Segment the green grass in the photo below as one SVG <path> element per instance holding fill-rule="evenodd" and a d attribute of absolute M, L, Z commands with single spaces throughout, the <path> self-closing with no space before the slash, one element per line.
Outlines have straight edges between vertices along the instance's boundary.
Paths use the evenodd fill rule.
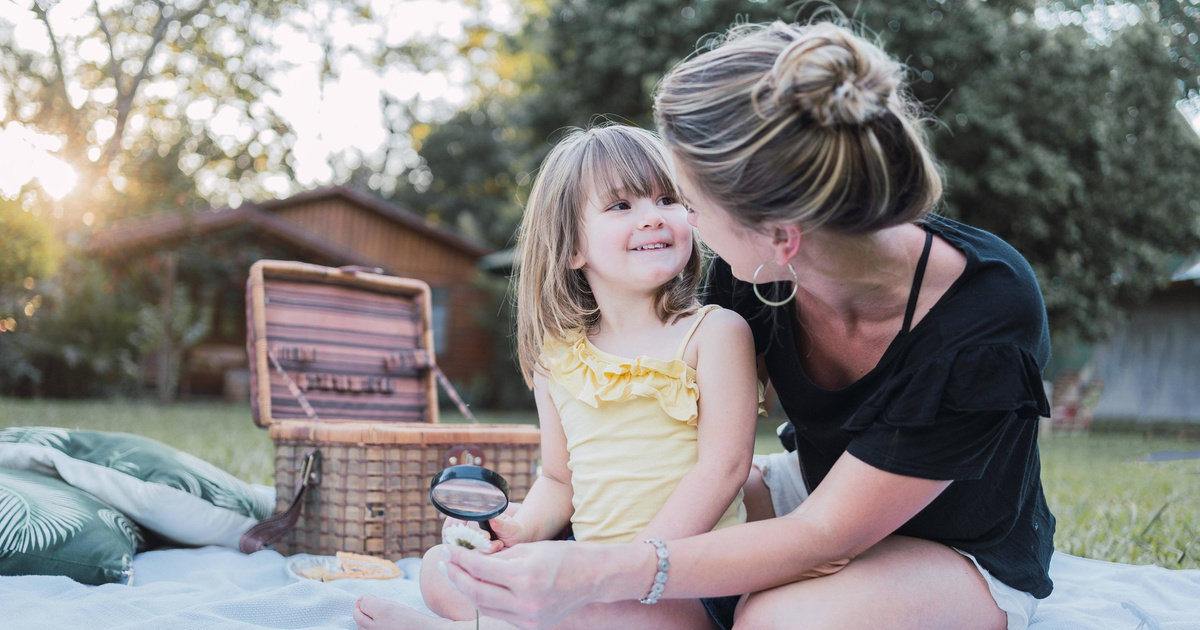
<path fill-rule="evenodd" d="M 1153 463 L 1143 461 L 1151 453 L 1171 450 L 1200 451 L 1200 443 L 1161 438 L 1145 439 L 1139 434 L 1085 434 L 1081 435 L 1058 435 L 1040 440 L 1043 465 L 1042 477 L 1049 504 L 1058 521 L 1056 548 L 1073 555 L 1134 564 L 1154 564 L 1170 568 L 1200 569 L 1200 459 Z"/>
<path fill-rule="evenodd" d="M 157 440 L 201 458 L 246 481 L 271 485 L 273 481 L 273 447 L 266 430 L 254 425 L 248 404 L 190 403 L 161 406 L 150 402 L 106 400 L 71 401 L 19 400 L 0 398 L 0 428 L 15 426 L 49 426 L 78 429 L 132 433 Z"/>
<path fill-rule="evenodd" d="M 1200 460 L 1151 463 L 1143 461 L 1149 453 L 1171 450 L 1200 450 L 1200 443 L 1161 438 L 1146 439 L 1140 434 L 1045 435 L 1041 440 L 1044 485 L 1052 511 L 1059 520 L 1055 546 L 1062 552 L 1101 560 L 1200 570 Z M 247 404 L 191 403 L 164 406 L 142 401 L 22 401 L 0 398 L 0 426 L 50 426 L 135 433 L 161 441 L 206 460 L 249 482 L 272 484 L 273 448 L 266 430 L 255 427 Z M 767 452 L 778 449 L 774 431 L 780 420 L 759 419 L 755 452 Z M 481 416 L 482 422 L 531 423 L 536 420 L 531 413 L 488 413 Z M 460 415 L 446 410 L 443 422 L 464 422 Z"/>

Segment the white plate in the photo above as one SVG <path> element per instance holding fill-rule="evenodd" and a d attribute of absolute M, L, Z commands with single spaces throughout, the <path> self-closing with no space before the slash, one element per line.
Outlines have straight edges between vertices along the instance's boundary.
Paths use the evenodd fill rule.
<path fill-rule="evenodd" d="M 336 572 L 338 565 L 338 560 L 336 556 L 330 556 L 306 554 L 296 554 L 287 558 L 285 562 L 285 569 L 290 576 L 297 580 L 310 579 L 301 574 L 302 571 L 315 567 L 321 567 L 330 572 Z"/>

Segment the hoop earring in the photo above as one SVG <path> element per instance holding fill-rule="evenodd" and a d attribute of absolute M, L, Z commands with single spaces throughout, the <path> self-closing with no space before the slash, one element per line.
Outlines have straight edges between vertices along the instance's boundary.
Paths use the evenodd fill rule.
<path fill-rule="evenodd" d="M 787 268 L 793 277 L 793 288 L 790 294 L 780 301 L 772 301 L 765 298 L 759 291 L 757 279 L 758 275 L 765 268 L 765 263 L 759 265 L 754 274 L 752 280 L 752 286 L 755 296 L 765 305 L 775 307 L 783 306 L 792 300 L 796 294 L 798 289 L 798 276 L 794 268 L 791 263 L 787 263 Z"/>

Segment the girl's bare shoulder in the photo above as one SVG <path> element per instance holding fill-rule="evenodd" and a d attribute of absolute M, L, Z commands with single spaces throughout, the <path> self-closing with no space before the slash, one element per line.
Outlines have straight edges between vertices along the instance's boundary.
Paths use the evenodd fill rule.
<path fill-rule="evenodd" d="M 695 332 L 685 354 L 685 360 L 691 365 L 696 365 L 699 355 L 709 349 L 714 349 L 723 354 L 727 351 L 740 352 L 747 348 L 753 348 L 753 339 L 751 330 L 746 320 L 733 310 L 717 307 L 705 315 Z"/>

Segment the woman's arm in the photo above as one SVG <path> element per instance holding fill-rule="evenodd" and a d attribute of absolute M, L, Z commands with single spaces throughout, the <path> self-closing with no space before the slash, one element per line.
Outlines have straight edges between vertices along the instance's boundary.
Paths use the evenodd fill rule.
<path fill-rule="evenodd" d="M 685 474 L 655 517 L 639 535 L 637 541 L 649 537 L 671 540 L 710 531 L 729 507 L 745 481 L 751 465 L 758 406 L 758 390 L 752 334 L 746 322 L 733 311 L 718 309 L 707 315 L 697 330 L 692 343 L 696 353 L 696 384 L 700 393 L 697 426 L 698 459 L 691 470 Z"/>
<path fill-rule="evenodd" d="M 549 394 L 549 383 L 547 377 L 539 372 L 534 374 L 534 394 L 539 418 L 541 450 L 541 473 L 535 480 L 516 514 L 512 516 L 501 516 L 490 521 L 498 537 L 509 547 L 513 544 L 551 539 L 561 532 L 568 524 L 573 513 L 571 472 L 567 465 L 568 455 L 565 436 L 557 410 Z"/>
<path fill-rule="evenodd" d="M 672 571 L 664 597 L 695 597 L 753 592 L 815 576 L 814 570 L 836 565 L 853 558 L 896 530 L 936 498 L 951 482 L 902 476 L 877 469 L 848 454 L 843 454 L 817 489 L 794 511 L 788 515 L 673 542 L 670 546 Z M 644 571 L 653 575 L 652 559 L 624 559 L 622 566 L 644 565 Z M 624 598 L 614 583 L 603 597 Z M 632 597 L 642 597 L 634 587 Z"/>
<path fill-rule="evenodd" d="M 663 598 L 690 598 L 753 592 L 810 577 L 815 569 L 852 558 L 890 534 L 936 498 L 951 483 L 902 476 L 877 469 L 845 453 L 819 486 L 797 510 L 787 516 L 751 523 L 670 542 L 670 572 Z M 584 604 L 644 598 L 656 571 L 652 547 L 642 543 L 611 545 L 541 543 L 525 545 L 490 556 L 452 550 L 448 573 L 453 582 L 488 615 L 498 617 L 523 628 L 547 627 Z"/>

